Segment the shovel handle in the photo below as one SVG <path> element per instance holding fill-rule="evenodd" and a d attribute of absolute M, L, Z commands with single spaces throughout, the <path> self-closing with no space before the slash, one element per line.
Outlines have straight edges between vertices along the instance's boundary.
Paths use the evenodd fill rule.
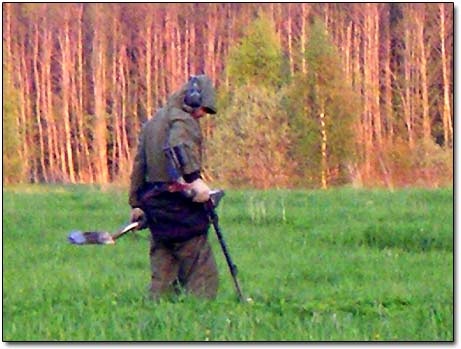
<path fill-rule="evenodd" d="M 141 223 L 139 222 L 132 222 L 134 223 L 130 223 L 122 228 L 117 232 L 112 235 L 112 238 L 114 241 L 122 236 L 127 233 L 137 228 Z"/>

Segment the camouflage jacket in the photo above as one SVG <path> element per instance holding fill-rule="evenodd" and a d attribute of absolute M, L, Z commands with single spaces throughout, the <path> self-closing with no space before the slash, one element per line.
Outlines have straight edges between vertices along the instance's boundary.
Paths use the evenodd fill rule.
<path fill-rule="evenodd" d="M 163 182 L 170 182 L 167 167 L 167 160 L 162 149 L 168 144 L 171 148 L 180 144 L 184 144 L 188 157 L 188 163 L 183 170 L 185 175 L 193 173 L 201 170 L 202 134 L 199 122 L 190 115 L 191 109 L 184 102 L 184 95 L 187 89 L 187 82 L 180 90 L 170 96 L 166 105 L 159 110 L 155 115 L 144 124 L 139 137 L 137 150 L 131 174 L 130 181 L 129 204 L 133 207 L 139 207 L 140 203 L 138 195 L 146 183 Z M 210 80 L 204 75 L 199 75 L 199 81 L 202 92 L 202 106 L 213 113 L 216 112 L 215 101 L 215 92 Z"/>

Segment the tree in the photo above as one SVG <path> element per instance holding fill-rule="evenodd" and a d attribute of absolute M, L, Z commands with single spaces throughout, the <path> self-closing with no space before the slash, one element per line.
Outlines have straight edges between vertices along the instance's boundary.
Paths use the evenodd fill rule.
<path fill-rule="evenodd" d="M 351 87 L 346 81 L 336 49 L 331 42 L 323 24 L 316 18 L 310 30 L 310 36 L 306 50 L 307 74 L 300 74 L 294 78 L 286 104 L 287 108 L 290 112 L 290 123 L 293 143 L 292 154 L 299 173 L 304 183 L 310 186 L 320 184 L 322 188 L 327 188 L 331 184 L 347 181 L 347 164 L 353 159 L 354 151 L 354 142 L 353 125 L 357 119 L 358 99 Z"/>
<path fill-rule="evenodd" d="M 281 48 L 276 35 L 273 23 L 264 15 L 260 14 L 258 18 L 250 24 L 247 28 L 244 36 L 238 44 L 231 49 L 227 63 L 227 67 L 230 80 L 236 87 L 243 85 L 250 84 L 262 86 L 281 86 L 283 80 L 282 75 L 283 64 Z"/>
<path fill-rule="evenodd" d="M 449 100 L 453 100 L 453 95 L 450 96 L 450 69 L 449 58 L 453 56 L 453 46 L 451 46 L 451 51 L 449 55 L 447 54 L 449 50 L 446 42 L 449 31 L 446 26 L 450 24 L 446 19 L 446 4 L 440 2 L 439 6 L 440 20 L 440 41 L 443 77 L 443 114 L 442 118 L 443 122 L 444 138 L 445 146 L 452 147 L 453 144 L 452 106 Z M 449 28 L 451 31 L 451 37 L 453 34 L 453 28 Z M 453 12 L 453 8 L 451 8 L 451 16 Z"/>
<path fill-rule="evenodd" d="M 108 183 L 109 177 L 107 158 L 107 118 L 105 98 L 106 98 L 106 50 L 107 42 L 105 29 L 101 22 L 101 12 L 99 8 L 100 5 L 94 4 L 92 8 L 93 22 L 93 28 L 94 28 L 92 45 L 93 87 L 94 109 L 94 154 L 93 161 L 95 164 L 95 175 L 97 183 Z"/>
<path fill-rule="evenodd" d="M 280 87 L 282 80 L 281 72 L 282 64 L 281 48 L 272 24 L 266 17 L 260 15 L 248 28 L 244 37 L 231 51 L 227 63 L 229 71 L 230 90 L 221 89 L 221 94 L 227 94 L 227 99 L 221 97 L 219 109 L 224 109 L 220 114 L 220 124 L 226 127 L 216 127 L 209 144 L 209 162 L 216 178 L 239 186 L 248 185 L 260 188 L 267 188 L 271 186 L 284 186 L 288 183 L 290 169 L 286 155 L 289 139 L 288 134 L 287 113 L 281 109 L 281 101 L 284 94 Z"/>
<path fill-rule="evenodd" d="M 266 189 L 270 187 L 284 187 L 289 185 L 291 166 L 287 159 L 287 152 L 289 145 L 289 132 L 286 112 L 280 107 L 283 94 L 265 87 L 260 86 L 244 85 L 234 96 L 230 104 L 224 111 L 220 113 L 219 122 L 222 127 L 216 127 L 208 145 L 209 153 L 209 163 L 215 179 L 237 186 L 248 186 Z"/>
<path fill-rule="evenodd" d="M 366 186 L 381 183 L 382 176 L 391 178 L 395 162 L 386 152 L 394 146 L 400 149 L 406 143 L 412 152 L 423 138 L 451 150 L 453 145 L 453 4 L 426 3 L 352 4 L 293 3 L 155 4 L 63 4 L 4 3 L 3 7 L 3 51 L 9 78 L 19 93 L 19 116 L 15 123 L 20 137 L 17 152 L 30 182 L 62 181 L 101 182 L 126 179 L 140 126 L 191 74 L 207 73 L 221 92 L 220 113 L 230 111 L 242 97 L 234 98 L 241 91 L 255 91 L 248 103 L 262 103 L 277 113 L 287 85 L 296 74 L 292 89 L 306 88 L 296 105 L 288 106 L 303 116 L 301 126 L 307 123 L 308 96 L 314 98 L 310 103 L 320 108 L 326 92 L 331 88 L 322 81 L 333 73 L 320 71 L 317 75 L 318 84 L 308 85 L 307 42 L 310 36 L 309 19 L 316 16 L 324 20 L 330 43 L 335 46 L 335 55 L 344 68 L 342 83 L 347 84 L 338 100 L 347 101 L 354 91 L 360 98 L 360 106 L 354 102 L 359 118 L 354 119 L 357 160 L 352 166 L 358 179 Z M 310 160 L 303 158 L 308 145 L 298 148 L 299 143 L 290 150 L 300 163 L 302 182 L 322 183 L 322 173 L 317 167 L 323 162 L 326 185 L 341 177 L 334 166 L 331 170 L 333 140 L 328 119 L 335 117 L 326 105 L 324 115 L 309 119 L 313 126 L 303 133 L 304 141 L 310 140 L 318 149 L 309 153 Z M 205 141 L 213 134 L 213 119 L 205 118 L 203 127 Z M 274 105 L 258 100 L 262 96 L 275 99 Z M 277 126 L 270 115 L 269 125 Z M 257 114 L 261 109 L 249 106 Z M 308 175 L 302 168 L 311 168 Z"/>
<path fill-rule="evenodd" d="M 20 139 L 17 125 L 17 121 L 19 118 L 19 93 L 11 81 L 9 73 L 3 64 L 3 107 L 2 111 L 3 131 L 3 151 L 2 155 L 3 163 L 3 181 L 6 183 L 13 183 L 20 182 L 23 176 L 22 171 L 22 163 L 18 152 Z"/>

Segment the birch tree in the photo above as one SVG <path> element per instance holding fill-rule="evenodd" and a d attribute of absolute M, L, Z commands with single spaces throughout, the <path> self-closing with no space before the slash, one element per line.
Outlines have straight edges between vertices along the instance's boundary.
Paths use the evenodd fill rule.
<path fill-rule="evenodd" d="M 332 44 L 324 26 L 319 20 L 316 20 L 309 30 L 310 34 L 306 51 L 307 73 L 296 77 L 291 87 L 287 107 L 291 114 L 290 126 L 293 142 L 293 155 L 299 175 L 305 186 L 318 186 L 325 189 L 334 184 L 340 183 L 347 180 L 347 167 L 348 161 L 354 161 L 354 139 L 353 126 L 357 119 L 357 97 L 345 80 L 336 49 Z"/>

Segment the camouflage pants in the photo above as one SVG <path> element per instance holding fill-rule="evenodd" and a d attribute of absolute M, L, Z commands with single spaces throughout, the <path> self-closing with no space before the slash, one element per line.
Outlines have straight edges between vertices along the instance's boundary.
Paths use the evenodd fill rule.
<path fill-rule="evenodd" d="M 152 276 L 150 290 L 153 298 L 158 300 L 159 296 L 173 292 L 176 294 L 183 290 L 196 296 L 212 299 L 216 297 L 218 285 L 218 273 L 214 257 L 206 234 L 195 237 L 184 242 L 172 243 L 168 243 L 151 240 L 150 256 Z"/>

